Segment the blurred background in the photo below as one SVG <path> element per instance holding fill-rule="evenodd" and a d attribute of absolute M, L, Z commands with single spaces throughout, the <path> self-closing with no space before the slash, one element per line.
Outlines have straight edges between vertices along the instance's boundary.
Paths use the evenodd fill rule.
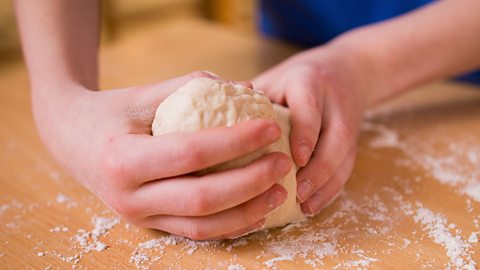
<path fill-rule="evenodd" d="M 124 0 L 102 0 L 102 43 L 110 43 L 138 29 L 153 23 L 157 24 L 181 17 L 186 17 L 216 22 L 225 26 L 232 31 L 238 32 L 247 35 L 255 35 L 256 11 L 256 0 L 250 0 L 138 0 L 134 1 Z M 12 0 L 0 0 L 0 68 L 8 67 L 9 63 L 21 61 L 21 50 L 19 38 L 16 29 Z"/>

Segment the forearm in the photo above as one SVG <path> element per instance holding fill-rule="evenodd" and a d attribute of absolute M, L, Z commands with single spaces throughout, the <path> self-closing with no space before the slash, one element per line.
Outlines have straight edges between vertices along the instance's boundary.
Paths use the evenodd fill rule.
<path fill-rule="evenodd" d="M 99 2 L 95 0 L 45 0 L 39 1 L 15 0 L 15 6 L 17 21 L 21 36 L 25 60 L 27 65 L 30 79 L 32 103 L 32 109 L 39 134 L 47 147 L 60 162 L 62 159 L 62 155 L 67 156 L 64 152 L 68 150 L 69 138 L 75 130 L 65 130 L 65 122 L 71 122 L 79 118 L 79 114 L 86 114 L 86 111 L 75 111 L 75 107 L 82 103 L 89 103 L 82 98 L 87 93 L 86 89 L 97 89 L 97 58 L 99 23 Z M 67 155 L 72 155 L 72 151 Z"/>
<path fill-rule="evenodd" d="M 474 0 L 448 1 L 444 0 L 435 3 L 403 16 L 381 23 L 361 28 L 350 32 L 333 41 L 332 45 L 346 46 L 360 56 L 361 61 L 365 61 L 371 73 L 380 87 L 372 87 L 367 95 L 369 104 L 377 102 L 427 81 L 446 78 L 464 73 L 480 66 L 480 1 Z"/>
<path fill-rule="evenodd" d="M 97 53 L 99 38 L 99 0 L 74 0 L 70 1 L 56 0 L 29 1 L 25 0 L 15 0 L 15 5 L 17 21 L 20 31 L 25 58 L 28 68 L 33 96 L 50 96 L 79 86 L 91 89 L 98 89 L 97 74 Z"/>

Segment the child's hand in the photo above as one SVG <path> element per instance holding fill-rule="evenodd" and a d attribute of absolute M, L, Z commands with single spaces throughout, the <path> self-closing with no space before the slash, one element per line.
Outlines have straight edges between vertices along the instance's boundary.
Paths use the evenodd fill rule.
<path fill-rule="evenodd" d="M 263 91 L 275 102 L 287 105 L 291 112 L 292 128 L 290 138 L 292 153 L 295 163 L 302 168 L 297 174 L 297 200 L 302 203 L 302 209 L 306 215 L 314 215 L 331 202 L 340 191 L 352 172 L 356 153 L 356 141 L 366 101 L 363 95 L 369 87 L 368 72 L 357 57 L 351 54 L 345 49 L 326 46 L 303 52 L 287 60 L 262 74 L 254 80 L 255 88 Z"/>
<path fill-rule="evenodd" d="M 195 77 L 212 75 L 197 72 L 183 77 L 147 86 L 99 92 L 75 89 L 42 106 L 42 100 L 34 98 L 34 109 L 38 128 L 45 143 L 56 159 L 66 167 L 74 177 L 78 179 L 108 205 L 128 221 L 144 227 L 153 228 L 196 239 L 230 238 L 262 226 L 265 216 L 286 199 L 286 189 L 274 183 L 287 174 L 291 166 L 288 156 L 282 153 L 271 153 L 245 167 L 216 173 L 200 177 L 190 174 L 196 171 L 243 155 L 268 145 L 277 140 L 282 132 L 274 122 L 267 120 L 252 120 L 235 126 L 201 130 L 197 132 L 169 134 L 153 137 L 150 128 L 158 104 L 173 91 Z"/>

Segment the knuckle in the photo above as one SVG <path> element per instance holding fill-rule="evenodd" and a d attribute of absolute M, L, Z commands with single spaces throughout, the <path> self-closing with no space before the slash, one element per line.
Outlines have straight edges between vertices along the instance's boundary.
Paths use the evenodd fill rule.
<path fill-rule="evenodd" d="M 318 166 L 320 173 L 318 174 L 313 174 L 317 176 L 313 178 L 314 180 L 312 184 L 313 185 L 315 190 L 320 188 L 334 175 L 335 171 L 335 169 L 332 163 L 333 162 L 328 161 L 318 162 Z"/>
<path fill-rule="evenodd" d="M 192 78 L 198 78 L 211 77 L 213 76 L 209 73 L 205 71 L 192 71 L 194 72 L 190 73 L 190 76 L 192 76 Z"/>
<path fill-rule="evenodd" d="M 324 65 L 320 66 L 318 66 L 315 68 L 314 75 L 318 80 L 319 81 L 323 84 L 329 85 L 332 81 L 335 76 L 334 77 L 334 73 L 332 69 L 328 68 Z"/>
<path fill-rule="evenodd" d="M 319 96 L 317 92 L 315 92 L 319 89 L 309 88 L 308 87 L 309 91 L 305 91 L 303 94 L 304 96 L 305 106 L 307 106 L 312 109 L 316 109 L 320 107 Z"/>
<path fill-rule="evenodd" d="M 265 186 L 269 184 L 272 185 L 276 180 L 274 176 L 275 164 L 275 159 L 271 157 L 260 157 L 260 161 L 252 163 L 246 167 L 245 176 L 249 178 L 246 179 L 254 179 L 254 181 L 250 181 L 252 186 L 251 188 L 255 190 L 265 190 Z"/>
<path fill-rule="evenodd" d="M 253 138 L 260 138 L 264 135 L 265 129 L 271 127 L 269 126 L 275 127 L 275 126 L 272 122 L 266 121 L 262 119 L 263 120 L 255 120 L 251 122 L 251 125 L 247 126 L 242 129 L 238 130 L 241 132 L 245 132 L 245 136 L 239 136 L 238 140 L 241 144 L 239 145 L 245 145 L 252 141 L 250 140 Z"/>
<path fill-rule="evenodd" d="M 243 221 L 243 224 L 245 224 L 245 226 L 255 223 L 259 219 L 267 215 L 269 213 L 268 212 L 264 210 L 267 208 L 263 207 L 259 207 L 258 202 L 255 204 L 254 202 L 252 205 L 246 206 L 240 208 L 240 214 Z"/>
<path fill-rule="evenodd" d="M 282 153 L 276 153 L 272 155 L 271 155 L 269 159 L 265 162 L 264 166 L 262 166 L 261 174 L 267 181 L 267 177 L 270 181 L 274 182 L 275 178 L 274 176 L 277 169 L 276 166 L 277 161 L 279 161 L 285 157 L 281 156 L 284 154 Z"/>
<path fill-rule="evenodd" d="M 178 148 L 178 150 L 176 153 L 176 161 L 179 162 L 184 166 L 186 166 L 200 164 L 204 161 L 204 157 L 203 154 L 197 144 L 195 140 L 191 139 L 185 139 L 183 143 L 182 142 L 183 146 Z"/>
<path fill-rule="evenodd" d="M 115 186 L 123 183 L 127 175 L 127 170 L 126 165 L 124 161 L 118 153 L 119 151 L 118 143 L 118 139 L 114 137 L 110 137 L 107 141 L 104 149 L 102 153 L 101 162 L 100 166 L 103 173 L 107 180 L 113 182 Z"/>
<path fill-rule="evenodd" d="M 199 223 L 193 221 L 189 223 L 184 230 L 184 236 L 193 240 L 203 240 L 207 238 L 207 236 L 205 232 L 201 227 Z"/>
<path fill-rule="evenodd" d="M 194 196 L 192 196 L 190 201 L 187 206 L 186 204 L 186 209 L 190 209 L 189 212 L 194 215 L 199 216 L 210 214 L 210 206 L 209 201 L 206 194 L 201 188 L 197 188 L 197 191 L 196 191 Z"/>
<path fill-rule="evenodd" d="M 318 72 L 319 68 L 317 65 L 309 64 L 303 64 L 298 66 L 294 69 L 290 69 L 290 70 L 294 75 L 302 77 L 315 77 L 315 76 Z"/>
<path fill-rule="evenodd" d="M 141 210 L 136 204 L 127 198 L 127 196 L 120 196 L 116 194 L 110 198 L 108 202 L 110 206 L 112 209 L 126 220 L 130 222 L 135 222 L 138 218 L 140 216 Z"/>
<path fill-rule="evenodd" d="M 354 136 L 354 132 L 352 127 L 344 122 L 342 121 L 338 121 L 334 124 L 335 126 L 334 127 L 336 135 L 337 140 L 340 141 L 344 141 L 348 142 L 351 141 Z"/>

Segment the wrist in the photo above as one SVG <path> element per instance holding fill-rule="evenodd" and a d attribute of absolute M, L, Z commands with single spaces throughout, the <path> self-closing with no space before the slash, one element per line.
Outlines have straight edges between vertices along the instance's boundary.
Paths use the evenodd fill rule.
<path fill-rule="evenodd" d="M 356 75 L 357 81 L 362 82 L 362 86 L 357 88 L 363 99 L 366 108 L 382 101 L 399 91 L 399 86 L 396 85 L 391 77 L 391 73 L 387 68 L 382 66 L 382 63 L 387 63 L 390 61 L 385 56 L 377 52 L 378 48 L 374 44 L 370 44 L 371 37 L 367 36 L 363 29 L 359 29 L 347 33 L 331 41 L 327 46 L 331 47 L 335 51 L 342 57 L 346 59 L 350 63 L 351 69 Z"/>
<path fill-rule="evenodd" d="M 51 140 L 54 140 L 61 131 L 62 127 L 62 122 L 69 121 L 67 118 L 72 115 L 74 108 L 74 104 L 80 102 L 90 91 L 82 86 L 74 83 L 62 83 L 58 82 L 55 84 L 47 84 L 40 86 L 31 85 L 31 96 L 32 110 L 37 130 L 44 144 L 51 150 Z"/>

